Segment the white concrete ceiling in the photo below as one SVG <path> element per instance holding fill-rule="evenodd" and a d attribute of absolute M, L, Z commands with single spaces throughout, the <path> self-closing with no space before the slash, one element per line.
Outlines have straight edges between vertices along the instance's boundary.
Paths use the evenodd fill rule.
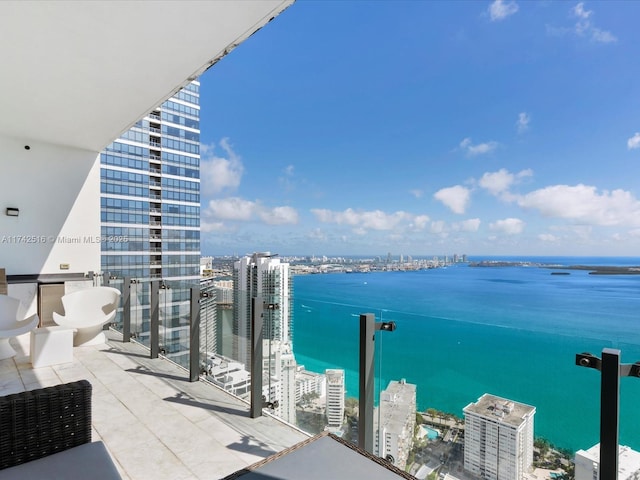
<path fill-rule="evenodd" d="M 136 1 L 44 1 L 6 1 L 0 1 L 0 135 L 91 150 L 98 152 L 140 118 L 161 103 L 190 79 L 194 78 L 290 5 L 294 0 Z M 249 41 L 259 41 L 258 35 Z"/>

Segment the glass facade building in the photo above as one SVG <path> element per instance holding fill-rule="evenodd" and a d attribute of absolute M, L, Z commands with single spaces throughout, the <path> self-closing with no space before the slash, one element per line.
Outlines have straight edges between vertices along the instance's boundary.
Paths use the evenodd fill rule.
<path fill-rule="evenodd" d="M 200 175 L 199 82 L 194 81 L 139 121 L 101 153 L 101 237 L 102 243 L 101 270 L 113 276 L 147 279 L 181 280 L 196 284 L 199 279 L 200 245 Z"/>
<path fill-rule="evenodd" d="M 189 340 L 189 309 L 190 287 L 200 283 L 200 177 L 199 82 L 194 81 L 139 121 L 101 153 L 100 186 L 101 214 L 101 270 L 112 278 L 112 282 L 128 277 L 135 281 L 131 335 L 148 346 L 150 339 L 150 281 L 159 281 L 160 352 L 183 366 L 188 364 Z"/>

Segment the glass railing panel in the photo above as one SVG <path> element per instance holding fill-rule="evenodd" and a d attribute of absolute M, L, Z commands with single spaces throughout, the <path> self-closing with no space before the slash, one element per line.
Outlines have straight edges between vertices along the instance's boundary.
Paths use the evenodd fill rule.
<path fill-rule="evenodd" d="M 285 421 L 294 425 L 296 424 L 296 376 L 297 364 L 293 350 L 292 335 L 293 303 L 291 295 L 282 295 L 279 290 L 280 286 L 278 282 L 274 282 L 274 285 L 267 287 L 268 293 L 262 296 L 263 328 L 262 394 L 265 399 L 265 406 L 269 411 Z"/>
<path fill-rule="evenodd" d="M 124 279 L 116 277 L 110 277 L 109 281 L 107 286 L 118 289 L 117 290 L 121 292 L 119 305 L 116 312 L 116 317 L 111 323 L 111 328 L 112 328 L 122 333 L 123 321 L 123 297 Z"/>
<path fill-rule="evenodd" d="M 295 298 L 293 302 L 293 350 L 299 370 L 297 377 L 298 386 L 298 426 L 310 433 L 317 433 L 326 429 L 355 444 L 359 443 L 359 425 L 360 315 L 372 313 L 376 322 L 381 321 L 380 310 L 376 313 L 369 306 L 355 303 L 351 297 L 337 299 L 332 289 L 339 275 L 323 275 L 324 288 L 317 290 L 304 286 L 300 289 L 295 288 L 297 284 L 315 283 L 314 275 L 294 277 Z M 374 378 L 373 406 L 377 405 L 379 380 L 375 377 L 381 363 L 380 332 L 376 332 L 372 346 L 374 350 L 372 374 Z M 299 395 L 304 381 L 304 375 L 323 375 L 324 391 L 311 395 Z M 352 281 L 356 280 L 357 275 L 347 277 Z"/>
<path fill-rule="evenodd" d="M 191 298 L 191 288 L 195 283 L 184 281 L 171 281 L 167 280 L 159 282 L 159 352 L 170 360 L 188 369 L 189 365 Z"/>
<path fill-rule="evenodd" d="M 141 344 L 150 349 L 150 280 L 146 278 L 131 279 L 130 290 L 130 323 L 131 340 Z"/>
<path fill-rule="evenodd" d="M 200 332 L 200 357 L 203 376 L 207 381 L 246 401 L 250 399 L 251 376 L 250 345 L 250 298 L 246 292 L 234 292 L 231 280 L 212 280 L 201 285 L 200 313 L 201 317 Z"/>
<path fill-rule="evenodd" d="M 345 436 L 345 372 L 353 381 L 353 388 L 349 393 L 353 398 L 349 403 L 352 420 L 357 417 L 357 399 L 358 327 L 360 307 L 344 310 L 341 306 L 295 298 L 288 294 L 283 295 L 275 288 L 271 292 L 260 297 L 259 307 L 262 311 L 263 332 L 261 370 L 261 401 L 265 411 L 310 433 L 319 433 L 329 427 L 335 432 Z M 253 293 L 245 290 L 234 290 L 230 281 L 212 282 L 201 289 L 207 296 L 201 299 L 201 360 L 204 378 L 231 393 L 248 401 L 250 397 L 252 377 L 251 306 Z M 352 326 L 350 338 L 336 338 L 335 342 L 341 345 L 348 359 L 345 364 L 344 358 L 327 358 L 321 345 L 330 333 L 332 322 L 350 322 Z M 314 346 L 301 361 L 296 352 L 298 330 L 293 331 L 304 322 L 308 324 L 301 327 L 300 333 L 305 337 L 310 332 L 327 329 L 327 333 L 309 339 L 305 344 Z M 331 405 L 327 408 L 327 399 L 331 395 Z M 353 431 L 357 439 L 357 425 Z M 315 308 L 314 316 L 308 313 Z M 327 415 L 329 409 L 331 426 Z"/>

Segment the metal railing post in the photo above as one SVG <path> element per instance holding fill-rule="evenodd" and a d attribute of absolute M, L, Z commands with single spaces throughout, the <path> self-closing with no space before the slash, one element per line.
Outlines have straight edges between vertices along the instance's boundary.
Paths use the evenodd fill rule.
<path fill-rule="evenodd" d="M 599 480 L 618 480 L 619 435 L 619 414 L 620 378 L 625 376 L 640 377 L 640 361 L 633 364 L 620 364 L 621 354 L 620 350 L 608 348 L 603 348 L 601 359 L 589 353 L 576 354 L 576 365 L 595 369 L 601 371 L 601 384 L 600 449 Z"/>
<path fill-rule="evenodd" d="M 375 319 L 374 313 L 360 314 L 359 364 L 359 406 L 358 429 L 358 446 L 370 453 L 373 453 L 373 436 L 374 376 Z"/>
<path fill-rule="evenodd" d="M 369 313 L 360 315 L 359 362 L 359 401 L 358 434 L 358 446 L 370 453 L 374 455 L 374 434 L 373 427 L 374 389 L 375 374 L 374 369 L 375 337 L 376 330 L 393 331 L 397 328 L 395 322 L 375 322 L 375 314 Z"/>
<path fill-rule="evenodd" d="M 190 304 L 191 308 L 190 315 L 190 352 L 189 356 L 190 382 L 195 382 L 199 380 L 200 368 L 200 296 L 201 294 L 199 286 L 192 286 L 190 294 Z"/>
<path fill-rule="evenodd" d="M 263 348 L 263 325 L 264 321 L 263 314 L 264 307 L 262 298 L 258 297 L 252 297 L 251 302 L 251 351 L 250 355 L 251 359 L 251 385 L 250 408 L 250 418 L 256 418 L 262 415 L 263 402 L 262 387 L 262 370 Z"/>
<path fill-rule="evenodd" d="M 159 295 L 160 281 L 156 279 L 150 282 L 150 358 L 154 359 L 158 358 L 159 352 Z"/>
<path fill-rule="evenodd" d="M 123 342 L 130 342 L 131 332 L 131 281 L 132 281 L 130 277 L 126 277 L 123 279 L 122 292 L 122 332 Z"/>
<path fill-rule="evenodd" d="M 610 479 L 615 480 L 618 476 L 619 418 L 620 372 L 620 350 L 605 348 L 602 352 L 601 377 L 601 408 L 600 431 L 600 480 Z"/>

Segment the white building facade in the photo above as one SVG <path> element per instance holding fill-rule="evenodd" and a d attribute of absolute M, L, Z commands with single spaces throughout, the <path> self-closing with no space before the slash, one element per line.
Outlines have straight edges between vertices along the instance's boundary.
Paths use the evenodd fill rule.
<path fill-rule="evenodd" d="M 325 369 L 326 385 L 326 416 L 329 430 L 341 428 L 343 423 L 345 407 L 345 377 L 344 370 L 340 369 Z"/>
<path fill-rule="evenodd" d="M 535 407 L 523 404 L 488 394 L 484 394 L 476 403 L 472 403 L 463 409 L 465 421 L 464 469 L 471 473 L 482 478 L 494 480 L 520 480 L 525 478 L 525 474 L 532 468 L 533 459 L 534 423 Z"/>
<path fill-rule="evenodd" d="M 251 364 L 250 354 L 251 298 L 260 297 L 264 303 L 274 305 L 274 309 L 264 309 L 264 338 L 291 344 L 292 311 L 291 306 L 291 276 L 288 262 L 284 263 L 268 253 L 255 253 L 251 256 L 246 256 L 234 263 L 233 279 L 234 311 L 234 348 L 233 354 L 234 358 L 247 365 Z"/>
<path fill-rule="evenodd" d="M 600 464 L 600 443 L 586 450 L 578 450 L 575 455 L 575 480 L 600 480 L 599 470 Z M 618 480 L 636 480 L 640 479 L 640 453 L 626 446 L 619 446 L 618 467 Z"/>
<path fill-rule="evenodd" d="M 285 343 L 276 341 L 264 340 L 263 353 L 263 383 L 262 388 L 263 394 L 269 402 L 276 402 L 274 412 L 278 417 L 292 424 L 296 425 L 296 375 L 297 367 L 290 343 Z"/>
<path fill-rule="evenodd" d="M 251 304 L 253 298 L 259 298 L 266 306 L 263 311 L 263 332 L 264 337 L 263 354 L 263 393 L 267 401 L 275 406 L 275 413 L 287 422 L 295 424 L 296 386 L 296 375 L 297 366 L 293 355 L 291 329 L 292 325 L 291 290 L 292 285 L 289 264 L 266 252 L 246 256 L 234 263 L 233 278 L 233 332 L 232 358 L 248 366 L 251 366 Z"/>
<path fill-rule="evenodd" d="M 299 403 L 302 399 L 304 395 L 313 394 L 317 395 L 319 397 L 324 397 L 326 393 L 326 379 L 325 375 L 305 370 L 304 367 L 299 365 L 296 372 L 296 403 Z"/>
<path fill-rule="evenodd" d="M 374 449 L 375 454 L 390 461 L 396 466 L 403 469 L 406 467 L 408 456 L 413 444 L 413 434 L 416 422 L 416 385 L 407 383 L 403 380 L 398 381 L 390 381 L 387 388 L 380 393 L 380 405 L 374 412 L 374 430 L 375 434 Z"/>

